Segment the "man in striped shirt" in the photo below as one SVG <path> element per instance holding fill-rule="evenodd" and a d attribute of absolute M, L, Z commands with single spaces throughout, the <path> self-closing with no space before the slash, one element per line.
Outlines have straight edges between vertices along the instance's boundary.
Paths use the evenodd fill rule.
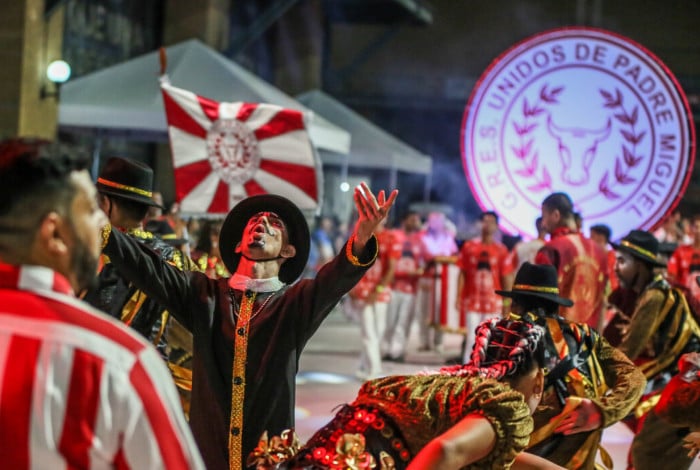
<path fill-rule="evenodd" d="M 43 143 L 23 140 L 0 142 L 0 436 L 0 453 L 3 468 L 22 469 L 73 468 L 200 469 L 204 467 L 180 407 L 178 397 L 167 370 L 154 348 L 120 323 L 101 314 L 76 298 L 75 293 L 85 289 L 94 276 L 101 247 L 100 228 L 108 221 L 97 205 L 96 191 L 85 168 L 87 161 L 59 153 Z"/>

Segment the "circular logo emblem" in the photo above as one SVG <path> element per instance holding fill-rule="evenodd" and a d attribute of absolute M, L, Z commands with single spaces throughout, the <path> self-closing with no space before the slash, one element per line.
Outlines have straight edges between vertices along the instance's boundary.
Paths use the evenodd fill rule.
<path fill-rule="evenodd" d="M 688 103 L 674 76 L 657 57 L 631 40 L 605 31 L 587 28 L 571 28 L 551 31 L 529 38 L 498 57 L 481 77 L 470 98 L 465 113 L 462 132 L 462 157 L 467 180 L 481 208 L 498 212 L 505 229 L 535 237 L 534 219 L 539 216 L 541 201 L 552 192 L 565 192 L 570 195 L 586 226 L 603 223 L 611 227 L 614 238 L 620 238 L 633 228 L 650 229 L 674 207 L 685 190 L 694 162 L 695 135 Z"/>
<path fill-rule="evenodd" d="M 257 138 L 245 123 L 234 119 L 217 119 L 207 133 L 206 142 L 208 158 L 212 168 L 222 180 L 229 184 L 235 183 L 240 184 L 250 180 L 260 166 L 260 156 Z"/>

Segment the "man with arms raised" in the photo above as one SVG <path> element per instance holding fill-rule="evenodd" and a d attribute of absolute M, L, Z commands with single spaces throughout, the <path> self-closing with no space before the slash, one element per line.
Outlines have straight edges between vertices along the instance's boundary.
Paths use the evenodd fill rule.
<path fill-rule="evenodd" d="M 353 194 L 359 217 L 353 234 L 340 254 L 321 268 L 316 277 L 294 283 L 304 270 L 309 252 L 310 238 L 308 226 L 302 212 L 290 201 L 277 195 L 257 195 L 242 200 L 229 213 L 222 227 L 219 244 L 222 257 L 232 277 L 214 280 L 201 273 L 180 271 L 165 262 L 155 253 L 116 230 L 104 231 L 107 242 L 104 252 L 120 272 L 146 293 L 165 305 L 170 313 L 193 333 L 194 349 L 193 378 L 190 423 L 207 465 L 211 469 L 241 469 L 264 431 L 274 435 L 294 426 L 295 378 L 301 353 L 307 342 L 340 298 L 352 288 L 373 262 L 378 250 L 374 230 L 386 216 L 397 195 L 396 190 L 387 198 L 382 190 L 376 198 L 364 182 Z"/>

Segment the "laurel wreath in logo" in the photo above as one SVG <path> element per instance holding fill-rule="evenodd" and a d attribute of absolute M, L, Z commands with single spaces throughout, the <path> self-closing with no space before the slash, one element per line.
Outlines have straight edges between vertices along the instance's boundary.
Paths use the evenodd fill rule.
<path fill-rule="evenodd" d="M 519 141 L 517 146 L 510 146 L 516 158 L 522 162 L 523 167 L 514 171 L 520 176 L 535 181 L 526 188 L 532 192 L 538 192 L 546 189 L 552 191 L 552 181 L 550 173 L 544 165 L 539 172 L 539 156 L 537 150 L 533 151 L 534 139 L 531 135 L 538 126 L 536 118 L 546 111 L 545 106 L 558 104 L 557 96 L 563 91 L 564 87 L 558 87 L 551 90 L 547 89 L 548 85 L 546 84 L 540 89 L 538 98 L 531 106 L 525 97 L 523 101 L 522 114 L 522 122 L 513 121 L 513 125 Z"/>
<path fill-rule="evenodd" d="M 622 156 L 617 155 L 615 159 L 615 166 L 613 176 L 613 180 L 609 183 L 609 171 L 605 172 L 598 184 L 599 191 L 608 199 L 617 199 L 622 197 L 611 189 L 619 185 L 627 185 L 637 182 L 629 173 L 645 158 L 636 154 L 637 145 L 645 138 L 646 131 L 636 132 L 635 128 L 638 118 L 638 106 L 634 106 L 630 113 L 623 107 L 623 98 L 619 89 L 615 89 L 614 93 L 601 89 L 599 91 L 604 100 L 604 107 L 618 111 L 613 117 L 627 128 L 620 129 L 620 133 L 623 139 L 627 144 L 622 144 L 621 148 Z"/>

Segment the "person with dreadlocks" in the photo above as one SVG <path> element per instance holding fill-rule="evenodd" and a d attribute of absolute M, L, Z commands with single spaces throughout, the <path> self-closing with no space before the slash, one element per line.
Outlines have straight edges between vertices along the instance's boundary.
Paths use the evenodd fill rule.
<path fill-rule="evenodd" d="M 604 428 L 622 419 L 630 413 L 643 393 L 646 382 L 644 376 L 625 355 L 611 345 L 587 324 L 569 322 L 559 315 L 560 308 L 574 305 L 571 300 L 559 296 L 556 267 L 549 265 L 537 265 L 527 262 L 517 271 L 512 290 L 495 292 L 512 300 L 510 317 L 530 322 L 545 328 L 544 343 L 545 365 L 547 372 L 541 406 L 533 416 L 535 429 L 528 445 L 528 451 L 570 469 L 594 469 L 596 455 Z M 612 468 L 611 458 L 601 447 L 601 459 L 607 467 Z"/>
<path fill-rule="evenodd" d="M 305 446 L 300 448 L 292 430 L 270 439 L 265 434 L 247 462 L 261 469 L 296 469 L 317 470 L 343 468 L 407 469 L 462 468 L 497 469 L 520 468 L 561 468 L 534 455 L 519 454 L 527 444 L 532 428 L 531 415 L 539 403 L 544 383 L 542 346 L 543 329 L 526 322 L 500 319 L 484 321 L 477 329 L 477 339 L 469 363 L 414 375 L 386 377 L 365 382 L 353 403 L 344 406 L 329 423 L 314 434 Z"/>

